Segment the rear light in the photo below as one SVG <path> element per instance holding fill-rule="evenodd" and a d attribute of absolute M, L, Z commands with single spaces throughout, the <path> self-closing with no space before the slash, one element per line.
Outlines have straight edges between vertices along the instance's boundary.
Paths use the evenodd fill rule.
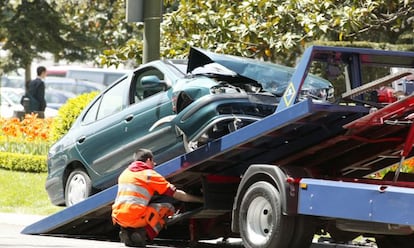
<path fill-rule="evenodd" d="M 377 102 L 380 103 L 391 103 L 397 101 L 397 98 L 394 93 L 394 89 L 390 87 L 381 87 L 381 88 L 377 90 Z"/>

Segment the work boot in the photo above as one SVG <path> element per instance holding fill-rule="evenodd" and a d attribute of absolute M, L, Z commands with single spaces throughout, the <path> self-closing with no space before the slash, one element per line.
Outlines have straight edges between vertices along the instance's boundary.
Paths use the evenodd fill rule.
<path fill-rule="evenodd" d="M 128 230 L 125 228 L 121 227 L 121 229 L 119 233 L 120 241 L 123 243 L 129 242 L 130 243 L 129 235 L 128 234 Z"/>
<path fill-rule="evenodd" d="M 131 228 L 125 228 L 121 227 L 121 231 L 120 231 L 119 235 L 121 242 L 125 244 L 128 247 L 146 247 L 146 234 L 144 229 L 142 228 L 137 229 Z"/>
<path fill-rule="evenodd" d="M 144 228 L 138 228 L 134 229 L 131 229 L 130 236 L 130 238 L 133 244 L 138 246 L 134 246 L 136 247 L 146 247 L 146 232 Z"/>

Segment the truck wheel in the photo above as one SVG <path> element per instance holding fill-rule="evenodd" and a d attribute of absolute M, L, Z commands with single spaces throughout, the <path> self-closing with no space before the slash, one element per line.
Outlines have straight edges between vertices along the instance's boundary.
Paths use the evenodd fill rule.
<path fill-rule="evenodd" d="M 295 217 L 295 221 L 294 230 L 292 235 L 292 239 L 289 245 L 289 248 L 299 248 L 310 247 L 312 243 L 315 231 L 315 227 L 313 218 L 309 216 L 299 215 Z"/>
<path fill-rule="evenodd" d="M 413 247 L 414 237 L 414 235 L 403 236 L 397 235 L 385 235 L 380 237 L 376 237 L 376 243 L 378 248 L 397 248 L 395 247 L 402 248 L 409 248 Z"/>
<path fill-rule="evenodd" d="M 92 190 L 91 181 L 88 175 L 84 170 L 80 169 L 75 169 L 75 170 L 71 172 L 66 183 L 65 192 L 65 202 L 66 206 L 71 206 L 85 199 L 91 195 Z"/>
<path fill-rule="evenodd" d="M 257 182 L 250 186 L 243 197 L 240 207 L 239 218 L 240 233 L 243 243 L 246 248 L 287 248 L 291 239 L 293 231 L 294 219 L 288 216 L 282 214 L 280 194 L 278 190 L 270 183 L 262 181 L 263 182 Z"/>

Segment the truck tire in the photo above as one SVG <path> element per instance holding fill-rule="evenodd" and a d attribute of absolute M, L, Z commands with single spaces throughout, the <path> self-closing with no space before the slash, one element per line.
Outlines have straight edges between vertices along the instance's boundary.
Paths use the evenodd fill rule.
<path fill-rule="evenodd" d="M 288 216 L 284 216 L 282 212 L 280 194 L 278 190 L 271 184 L 262 180 L 261 182 L 257 182 L 250 186 L 245 193 L 241 202 L 239 216 L 240 235 L 246 248 L 288 248 L 293 232 L 294 218 Z"/>
<path fill-rule="evenodd" d="M 71 206 L 85 199 L 91 195 L 92 191 L 91 180 L 87 173 L 82 169 L 75 169 L 75 170 L 71 172 L 66 183 L 65 192 L 65 202 L 66 206 Z"/>
<path fill-rule="evenodd" d="M 289 248 L 307 248 L 311 246 L 313 239 L 315 231 L 315 227 L 313 218 L 309 216 L 299 215 L 295 217 L 295 222 L 294 229 L 291 242 L 290 241 Z"/>

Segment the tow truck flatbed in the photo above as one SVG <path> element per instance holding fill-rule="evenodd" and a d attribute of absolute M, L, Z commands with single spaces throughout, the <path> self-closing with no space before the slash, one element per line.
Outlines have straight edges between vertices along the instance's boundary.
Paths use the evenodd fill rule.
<path fill-rule="evenodd" d="M 300 194 L 295 199 L 282 204 L 282 212 L 286 214 L 313 215 L 332 218 L 350 218 L 355 220 L 414 225 L 414 215 L 403 221 L 400 216 L 383 217 L 384 212 L 392 209 L 406 213 L 411 209 L 407 204 L 401 204 L 397 209 L 395 204 L 386 205 L 370 219 L 358 217 L 362 210 L 357 208 L 346 216 L 347 209 L 331 214 L 327 211 L 329 198 L 335 195 L 333 188 L 325 187 L 312 191 L 322 185 L 339 185 L 344 197 L 354 191 L 360 193 L 355 201 L 363 201 L 367 196 L 367 192 L 385 193 L 386 189 L 392 189 L 395 194 L 383 194 L 376 206 L 400 196 L 403 200 L 414 194 L 414 184 L 410 182 L 397 182 L 381 180 L 367 180 L 369 175 L 399 162 L 401 158 L 401 151 L 407 142 L 407 138 L 412 122 L 405 122 L 414 111 L 414 94 L 374 111 L 369 106 L 358 104 L 343 104 L 319 102 L 308 99 L 300 101 L 295 100 L 305 78 L 311 59 L 323 60 L 332 55 L 339 60 L 348 61 L 352 58 L 351 88 L 361 87 L 361 76 L 354 72 L 362 69 L 359 64 L 364 63 L 379 65 L 403 65 L 414 68 L 414 53 L 375 51 L 367 49 L 324 47 L 310 47 L 305 53 L 292 78 L 292 82 L 286 91 L 275 113 L 236 131 L 210 142 L 194 151 L 184 154 L 157 166 L 156 170 L 179 187 L 185 188 L 196 185 L 203 186 L 205 178 L 211 175 L 219 175 L 231 178 L 242 178 L 227 196 L 236 195 L 236 199 L 229 199 L 224 205 L 213 203 L 211 196 L 205 195 L 205 203 L 203 209 L 194 213 L 191 217 L 197 219 L 218 217 L 224 213 L 237 212 L 242 200 L 242 194 L 248 189 L 247 181 L 252 180 L 256 164 L 256 173 L 266 173 L 266 168 L 278 168 L 282 171 L 286 170 L 286 177 L 279 182 L 275 179 L 282 198 L 292 192 L 279 186 L 286 184 L 299 186 L 301 181 L 309 186 L 309 191 L 299 187 Z M 110 219 L 111 206 L 116 196 L 117 186 L 114 186 L 27 227 L 21 233 L 28 234 L 55 234 L 105 236 L 116 235 Z M 324 190 L 328 190 L 326 196 L 317 204 L 309 203 L 310 198 Z M 294 170 L 302 171 L 289 180 L 285 180 Z M 239 224 L 233 222 L 232 229 L 237 230 Z M 410 148 L 406 156 L 410 158 L 413 154 Z M 307 174 L 311 175 L 309 179 L 300 177 Z M 384 192 L 377 189 L 385 184 Z M 297 208 L 290 208 L 298 203 Z"/>

